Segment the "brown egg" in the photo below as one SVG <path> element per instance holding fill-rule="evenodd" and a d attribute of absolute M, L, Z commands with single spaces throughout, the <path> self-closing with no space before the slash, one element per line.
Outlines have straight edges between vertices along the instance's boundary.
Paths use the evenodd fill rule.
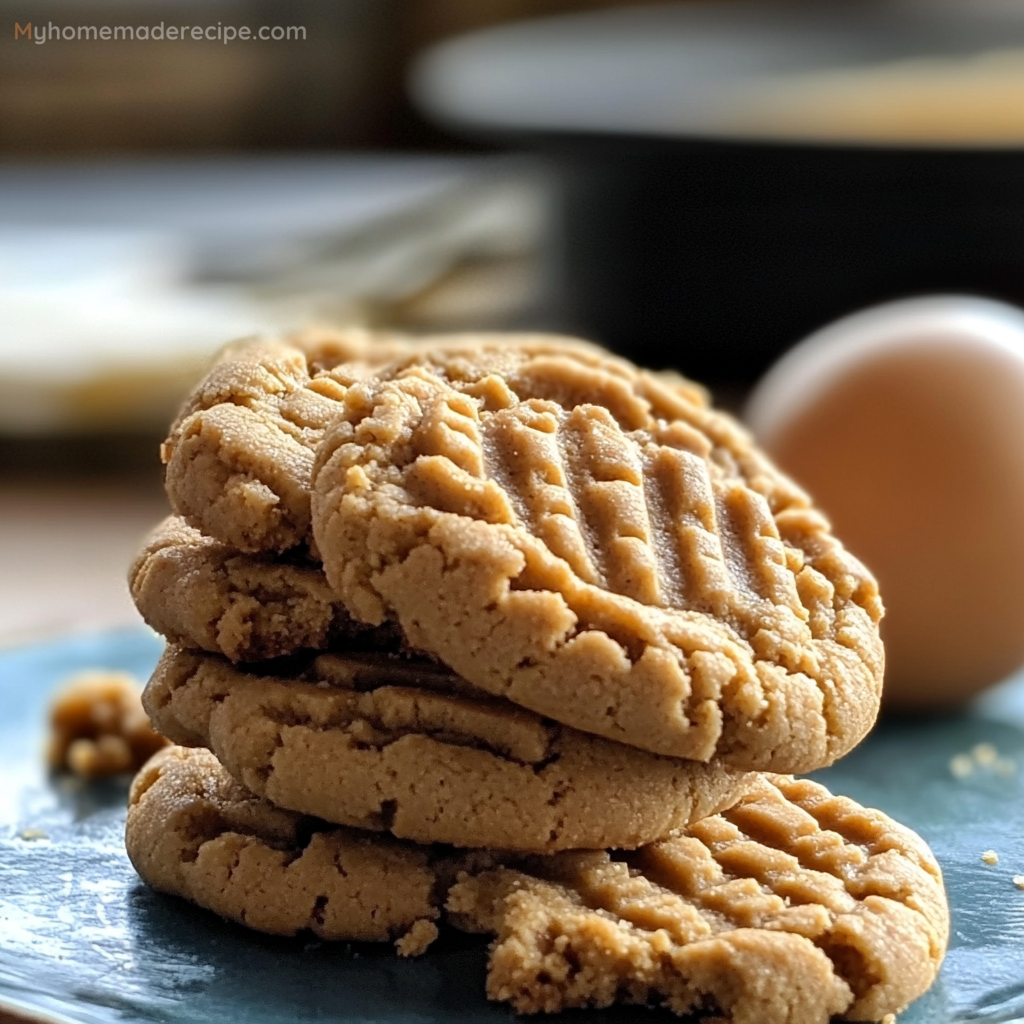
<path fill-rule="evenodd" d="M 1024 665 L 1024 312 L 998 303 L 968 298 L 929 298 L 889 304 L 842 320 L 802 343 L 780 360 L 756 389 L 747 408 L 747 420 L 767 452 L 808 490 L 832 520 L 837 536 L 877 575 L 886 609 L 882 632 L 886 647 L 885 702 L 891 706 L 926 708 L 953 705 Z"/>

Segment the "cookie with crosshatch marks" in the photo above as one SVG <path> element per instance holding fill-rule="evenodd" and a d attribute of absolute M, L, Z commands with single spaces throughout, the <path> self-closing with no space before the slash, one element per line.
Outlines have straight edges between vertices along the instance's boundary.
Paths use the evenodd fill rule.
<path fill-rule="evenodd" d="M 208 747 L 243 786 L 276 805 L 341 824 L 379 831 L 423 843 L 446 843 L 462 847 L 547 851 L 574 848 L 634 848 L 735 803 L 757 779 L 753 774 L 654 755 L 573 730 L 477 690 L 434 663 L 378 652 L 323 654 L 271 676 L 272 667 L 243 671 L 220 658 L 168 647 L 147 687 L 142 700 L 157 729 L 176 743 Z"/>
<path fill-rule="evenodd" d="M 769 463 L 738 423 L 709 407 L 701 390 L 678 379 L 647 373 L 592 348 L 534 349 L 523 345 L 421 351 L 349 386 L 317 451 L 312 498 L 314 537 L 329 581 L 355 617 L 370 624 L 396 620 L 412 647 L 435 655 L 470 683 L 580 730 L 651 751 L 749 769 L 804 772 L 832 763 L 864 737 L 877 713 L 884 661 L 878 626 L 882 610 L 874 578 L 840 543 L 804 493 Z"/>
<path fill-rule="evenodd" d="M 693 824 L 681 834 L 630 853 L 570 852 L 463 876 L 447 895 L 448 919 L 465 930 L 493 933 L 486 993 L 524 1013 L 620 1003 L 662 1004 L 679 1014 L 697 1013 L 740 1024 L 825 1024 L 834 1017 L 873 1022 L 901 1009 L 931 986 L 943 958 L 950 926 L 941 873 L 927 845 L 914 833 L 875 810 L 866 809 L 811 782 L 765 776 L 757 789 L 731 809 Z"/>
<path fill-rule="evenodd" d="M 355 622 L 328 585 L 320 566 L 308 558 L 242 554 L 189 526 L 181 517 L 171 516 L 158 525 L 148 536 L 129 573 L 129 585 L 135 604 L 147 623 L 169 640 L 187 647 L 223 654 L 234 662 L 253 662 L 290 655 L 305 649 L 319 650 L 344 642 L 368 645 L 385 641 L 381 631 Z M 383 633 L 397 634 L 397 627 L 385 627 Z"/>
<path fill-rule="evenodd" d="M 436 890 L 437 877 L 429 851 L 382 836 L 336 828 L 272 806 L 241 787 L 207 750 L 168 747 L 145 764 L 131 785 L 126 828 L 126 849 L 139 875 L 155 889 L 181 896 L 226 918 L 263 932 L 288 936 L 307 929 L 324 939 L 376 941 L 397 940 L 398 951 L 406 956 L 420 953 L 436 938 L 440 900 Z"/>

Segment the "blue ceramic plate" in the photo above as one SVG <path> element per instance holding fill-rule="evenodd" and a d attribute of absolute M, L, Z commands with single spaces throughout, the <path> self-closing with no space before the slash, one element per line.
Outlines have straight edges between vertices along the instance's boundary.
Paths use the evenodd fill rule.
<path fill-rule="evenodd" d="M 71 672 L 97 667 L 130 670 L 144 679 L 159 656 L 160 642 L 147 631 L 133 630 L 78 637 L 0 653 L 0 1008 L 29 1011 L 48 1020 L 100 1024 L 153 1022 L 219 1024 L 293 1024 L 302 1020 L 354 1024 L 507 1024 L 515 1018 L 508 1009 L 488 1004 L 484 997 L 486 942 L 472 937 L 448 936 L 420 960 L 400 961 L 388 947 L 276 939 L 251 933 L 174 898 L 154 894 L 138 881 L 122 848 L 126 783 L 84 784 L 67 776 L 47 776 L 42 759 L 46 704 L 54 687 Z M 1024 870 L 1024 682 L 1021 678 L 989 696 L 966 716 L 922 722 L 888 722 L 840 765 L 818 775 L 831 789 L 885 810 L 923 834 L 935 850 L 945 873 L 953 914 L 951 949 L 936 987 L 901 1017 L 902 1024 L 1024 1021 L 1024 892 L 1012 880 Z M 633 1009 L 567 1013 L 569 1022 L 666 1024 L 675 1019 L 664 1012 Z M 950 771 L 951 760 L 985 743 L 999 751 L 996 765 L 965 758 L 971 773 L 959 778 Z M 998 865 L 984 865 L 980 855 L 989 848 L 999 853 Z"/>

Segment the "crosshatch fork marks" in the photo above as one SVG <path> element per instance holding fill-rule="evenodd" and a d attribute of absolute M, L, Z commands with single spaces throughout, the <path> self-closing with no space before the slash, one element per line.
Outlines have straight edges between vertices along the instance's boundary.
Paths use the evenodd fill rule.
<path fill-rule="evenodd" d="M 487 521 L 524 529 L 542 542 L 553 556 L 564 561 L 578 580 L 651 606 L 709 612 L 731 622 L 747 640 L 778 607 L 807 620 L 776 526 L 764 498 L 742 485 L 711 478 L 706 460 L 689 452 L 653 443 L 645 432 L 625 433 L 606 408 L 582 404 L 567 412 L 552 402 L 535 399 L 481 417 L 475 405 L 460 394 L 458 402 L 445 395 L 427 402 L 410 440 L 414 459 L 409 478 L 418 498 L 457 514 L 478 514 Z"/>
<path fill-rule="evenodd" d="M 731 809 L 693 824 L 678 834 L 630 853 L 577 851 L 515 863 L 465 878 L 450 891 L 447 908 L 457 926 L 496 933 L 487 988 L 492 997 L 508 1000 L 521 1012 L 623 1002 L 660 1002 L 681 1014 L 703 1009 L 709 996 L 728 1019 L 751 1023 L 768 1019 L 817 1024 L 838 1014 L 856 1020 L 879 1020 L 922 993 L 933 981 L 945 951 L 950 921 L 938 866 L 921 838 L 880 813 L 834 796 L 812 783 L 765 775 L 756 789 Z M 832 805 L 835 830 L 825 830 L 809 811 Z"/>

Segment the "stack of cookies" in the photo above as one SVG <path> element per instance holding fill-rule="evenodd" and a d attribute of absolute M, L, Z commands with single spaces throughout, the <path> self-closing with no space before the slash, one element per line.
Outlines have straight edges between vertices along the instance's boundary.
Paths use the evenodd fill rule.
<path fill-rule="evenodd" d="M 926 990 L 945 950 L 949 919 L 939 869 L 923 841 L 888 817 L 787 775 L 822 768 L 848 752 L 875 722 L 883 667 L 877 586 L 802 493 L 761 455 L 735 421 L 709 408 L 703 391 L 681 378 L 646 372 L 585 343 L 543 336 L 437 337 L 418 342 L 347 331 L 230 347 L 185 405 L 162 451 L 174 514 L 151 535 L 131 571 L 132 594 L 145 619 L 169 641 L 143 698 L 155 727 L 175 743 L 149 761 L 132 785 L 127 850 L 146 881 L 256 929 L 287 935 L 307 929 L 326 939 L 393 940 L 403 956 L 424 952 L 443 924 L 492 935 L 487 993 L 524 1013 L 628 1001 L 742 1021 L 879 1020 Z"/>

